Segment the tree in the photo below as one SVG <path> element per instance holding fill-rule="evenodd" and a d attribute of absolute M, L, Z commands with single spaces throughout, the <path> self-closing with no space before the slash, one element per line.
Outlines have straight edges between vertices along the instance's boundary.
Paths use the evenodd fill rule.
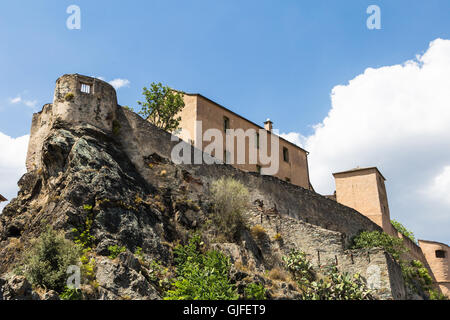
<path fill-rule="evenodd" d="M 145 98 L 145 102 L 138 101 L 138 103 L 141 107 L 139 114 L 156 126 L 168 132 L 172 132 L 178 129 L 179 123 L 182 117 L 175 117 L 184 107 L 183 93 L 174 90 L 167 86 L 164 86 L 160 83 L 152 83 L 150 89 L 146 87 L 143 88 L 143 95 Z"/>

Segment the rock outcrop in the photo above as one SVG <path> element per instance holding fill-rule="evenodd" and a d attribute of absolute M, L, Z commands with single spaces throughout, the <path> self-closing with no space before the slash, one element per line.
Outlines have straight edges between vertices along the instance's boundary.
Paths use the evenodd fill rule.
<path fill-rule="evenodd" d="M 86 205 L 93 216 L 92 235 L 95 239 L 91 254 L 95 262 L 95 283 L 84 295 L 90 299 L 162 299 L 161 290 L 151 275 L 153 270 L 134 254 L 140 247 L 147 260 L 156 261 L 166 269 L 174 265 L 173 248 L 176 243 L 185 243 L 193 231 L 201 232 L 209 247 L 218 249 L 229 256 L 233 265 L 231 278 L 238 290 L 242 291 L 244 284 L 255 279 L 269 288 L 268 295 L 274 299 L 295 299 L 301 296 L 290 281 L 270 278 L 269 271 L 282 267 L 281 257 L 295 248 L 305 251 L 314 266 L 320 266 L 332 260 L 342 271 L 360 273 L 364 278 L 377 277 L 376 297 L 382 299 L 405 299 L 405 291 L 399 267 L 388 254 L 380 250 L 347 250 L 351 238 L 362 230 L 379 230 L 378 226 L 357 212 L 308 190 L 293 186 L 278 179 L 240 171 L 228 165 L 202 165 L 174 164 L 170 157 L 174 142 L 171 135 L 156 128 L 132 112 L 118 106 L 110 87 L 99 80 L 75 75 L 65 75 L 58 80 L 53 104 L 46 105 L 41 113 L 34 115 L 27 165 L 28 171 L 19 181 L 19 195 L 11 201 L 0 216 L 0 299 L 55 299 L 54 292 L 35 292 L 24 278 L 11 278 L 16 265 L 20 263 L 24 253 L 47 226 L 63 231 L 67 239 L 75 240 L 75 230 L 85 225 L 87 217 Z M 250 189 L 252 206 L 246 214 L 250 227 L 260 225 L 267 231 L 266 239 L 254 239 L 248 231 L 243 231 L 238 243 L 219 242 L 221 230 L 207 223 L 213 213 L 209 187 L 212 181 L 223 176 L 231 176 L 240 181 Z M 92 83 L 92 97 L 84 97 L 77 86 L 81 83 Z M 114 258 L 109 257 L 111 246 L 125 247 L 125 251 Z M 66 102 L 67 94 L 72 92 L 76 95 Z"/>

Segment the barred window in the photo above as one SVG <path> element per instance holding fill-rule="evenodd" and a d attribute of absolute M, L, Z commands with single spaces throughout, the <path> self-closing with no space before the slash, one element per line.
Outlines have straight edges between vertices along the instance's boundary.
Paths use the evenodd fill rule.
<path fill-rule="evenodd" d="M 81 92 L 85 93 L 90 94 L 91 90 L 91 86 L 88 84 L 86 84 L 82 83 L 81 86 Z"/>

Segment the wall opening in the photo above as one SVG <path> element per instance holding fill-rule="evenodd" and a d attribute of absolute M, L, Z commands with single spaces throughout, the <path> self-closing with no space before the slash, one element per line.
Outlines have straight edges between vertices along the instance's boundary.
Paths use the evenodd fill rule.
<path fill-rule="evenodd" d="M 436 258 L 446 258 L 446 251 L 442 250 L 436 250 L 435 253 Z"/>
<path fill-rule="evenodd" d="M 81 92 L 88 94 L 92 93 L 91 92 L 91 85 L 83 83 L 81 83 Z"/>
<path fill-rule="evenodd" d="M 283 159 L 285 162 L 289 162 L 289 150 L 285 147 L 283 147 Z"/>

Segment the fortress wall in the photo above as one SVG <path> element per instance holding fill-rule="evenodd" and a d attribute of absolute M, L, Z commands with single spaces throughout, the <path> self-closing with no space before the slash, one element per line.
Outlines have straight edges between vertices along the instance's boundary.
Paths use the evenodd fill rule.
<path fill-rule="evenodd" d="M 238 179 L 251 190 L 252 200 L 263 200 L 265 206 L 273 209 L 281 215 L 288 216 L 331 230 L 343 233 L 344 244 L 350 244 L 350 239 L 363 230 L 381 230 L 381 228 L 367 218 L 356 211 L 333 201 L 314 192 L 285 182 L 271 176 L 261 176 L 256 173 L 247 173 L 234 168 L 230 165 L 215 164 L 209 165 L 194 165 L 183 165 L 191 173 L 202 180 L 206 192 L 208 192 L 208 185 L 215 179 L 226 176 Z M 150 177 L 151 171 L 146 164 L 144 158 L 154 153 L 166 158 L 170 159 L 172 150 L 176 144 L 181 143 L 194 153 L 202 153 L 187 143 L 171 141 L 171 135 L 166 132 L 155 127 L 131 111 L 120 108 L 116 117 L 122 127 L 118 137 L 124 149 L 143 177 Z"/>
<path fill-rule="evenodd" d="M 375 289 L 378 299 L 405 299 L 406 295 L 404 283 L 400 268 L 393 260 L 390 256 L 380 249 L 371 249 L 345 250 L 343 246 L 342 237 L 341 233 L 324 229 L 293 218 L 267 215 L 262 212 L 257 212 L 253 211 L 248 221 L 252 225 L 261 225 L 270 239 L 273 239 L 277 233 L 281 236 L 280 244 L 278 250 L 281 255 L 288 255 L 291 249 L 298 249 L 306 253 L 308 259 L 316 269 L 324 268 L 324 266 L 334 264 L 342 272 L 346 272 L 352 275 L 358 273 L 367 280 L 368 285 Z"/>

